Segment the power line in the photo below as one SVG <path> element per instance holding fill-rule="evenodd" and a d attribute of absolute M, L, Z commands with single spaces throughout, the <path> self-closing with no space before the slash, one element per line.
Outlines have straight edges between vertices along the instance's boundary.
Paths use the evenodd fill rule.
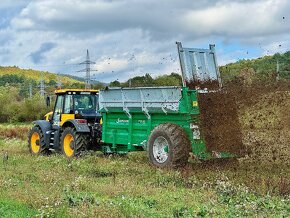
<path fill-rule="evenodd" d="M 90 66 L 91 64 L 95 64 L 95 62 L 90 61 L 90 58 L 88 48 L 87 51 L 86 60 L 84 62 L 78 63 L 81 65 L 86 65 L 86 68 L 82 70 L 76 71 L 79 72 L 86 72 L 85 83 L 85 89 L 90 89 L 91 87 L 91 83 L 90 72 L 93 71 L 98 71 L 96 70 L 92 70 Z"/>

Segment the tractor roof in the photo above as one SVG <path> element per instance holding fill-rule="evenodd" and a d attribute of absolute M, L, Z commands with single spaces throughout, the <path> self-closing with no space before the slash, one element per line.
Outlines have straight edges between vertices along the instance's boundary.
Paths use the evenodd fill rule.
<path fill-rule="evenodd" d="M 60 90 L 55 90 L 55 93 L 58 94 L 64 94 L 70 92 L 83 92 L 98 93 L 99 91 L 100 90 L 86 89 L 58 89 Z"/>

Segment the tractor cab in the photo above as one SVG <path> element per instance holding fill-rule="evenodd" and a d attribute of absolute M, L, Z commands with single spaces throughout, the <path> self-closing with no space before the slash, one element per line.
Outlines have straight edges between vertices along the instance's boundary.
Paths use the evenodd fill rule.
<path fill-rule="evenodd" d="M 55 104 L 54 110 L 48 118 L 54 128 L 61 127 L 65 122 L 69 120 L 80 119 L 86 120 L 87 123 L 95 123 L 95 122 L 99 123 L 101 115 L 98 111 L 98 90 L 93 90 L 71 89 L 63 89 L 57 90 L 55 92 L 57 96 Z"/>

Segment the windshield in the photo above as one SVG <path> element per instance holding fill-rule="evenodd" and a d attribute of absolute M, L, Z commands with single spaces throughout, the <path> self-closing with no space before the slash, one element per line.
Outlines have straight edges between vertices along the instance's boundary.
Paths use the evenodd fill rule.
<path fill-rule="evenodd" d="M 79 94 L 74 96 L 74 109 L 76 113 L 88 114 L 95 113 L 96 113 L 98 108 L 97 109 L 97 104 L 96 104 L 98 96 L 96 95 L 83 94 Z"/>

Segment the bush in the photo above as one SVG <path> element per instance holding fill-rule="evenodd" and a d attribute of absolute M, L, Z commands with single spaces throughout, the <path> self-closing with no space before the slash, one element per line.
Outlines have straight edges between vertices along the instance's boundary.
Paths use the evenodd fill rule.
<path fill-rule="evenodd" d="M 24 122 L 31 121 L 39 119 L 43 119 L 43 116 L 53 108 L 46 108 L 45 100 L 38 94 L 35 95 L 31 98 L 20 98 L 19 89 L 14 87 L 6 86 L 4 87 L 0 87 L 0 103 L 1 101 L 0 108 L 0 122 Z"/>

